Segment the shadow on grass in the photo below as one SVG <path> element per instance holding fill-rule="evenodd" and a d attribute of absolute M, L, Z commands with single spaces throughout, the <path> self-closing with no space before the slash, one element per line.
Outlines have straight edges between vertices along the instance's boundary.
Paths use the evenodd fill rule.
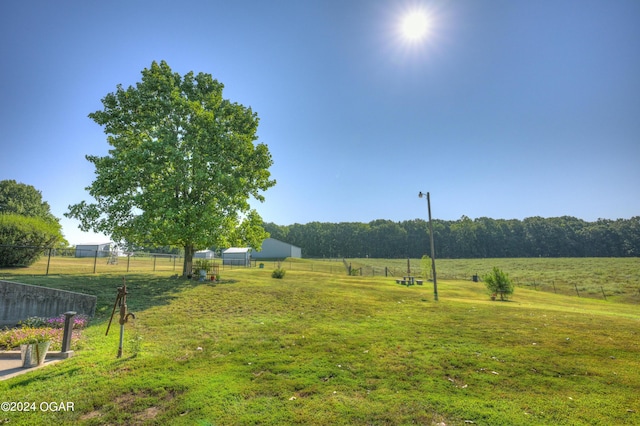
<path fill-rule="evenodd" d="M 74 375 L 79 373 L 83 370 L 78 367 L 68 369 L 47 369 L 45 373 L 36 376 L 32 375 L 25 375 L 20 377 L 13 380 L 9 386 L 9 388 L 17 388 L 40 382 L 44 380 L 54 380 Z"/>
<path fill-rule="evenodd" d="M 110 317 L 117 297 L 117 289 L 123 285 L 123 277 L 126 278 L 128 311 L 133 313 L 144 310 L 150 307 L 167 304 L 181 291 L 201 285 L 217 285 L 212 283 L 178 278 L 139 274 L 128 274 L 126 275 L 68 275 L 26 276 L 22 275 L 4 276 L 4 280 L 76 292 L 96 296 L 97 298 L 96 313 L 94 321 L 100 322 Z"/>

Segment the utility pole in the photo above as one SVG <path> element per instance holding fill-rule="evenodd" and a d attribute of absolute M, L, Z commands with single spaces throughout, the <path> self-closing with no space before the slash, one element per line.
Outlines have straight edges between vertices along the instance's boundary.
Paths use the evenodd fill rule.
<path fill-rule="evenodd" d="M 434 241 L 433 233 L 431 212 L 430 201 L 430 195 L 427 191 L 426 195 L 428 206 L 428 217 L 429 221 L 428 222 L 430 237 L 430 246 L 432 266 L 432 270 L 434 290 L 434 300 L 438 301 L 437 279 L 436 274 L 435 258 Z M 419 191 L 419 197 L 422 198 L 425 194 Z"/>

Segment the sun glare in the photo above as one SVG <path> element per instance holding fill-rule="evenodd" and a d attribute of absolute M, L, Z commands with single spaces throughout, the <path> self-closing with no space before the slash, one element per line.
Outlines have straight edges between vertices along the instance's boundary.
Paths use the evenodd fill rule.
<path fill-rule="evenodd" d="M 404 16 L 401 22 L 401 31 L 404 38 L 409 41 L 418 41 L 424 38 L 428 31 L 429 27 L 429 20 L 427 14 L 423 11 L 417 10 L 408 13 Z"/>

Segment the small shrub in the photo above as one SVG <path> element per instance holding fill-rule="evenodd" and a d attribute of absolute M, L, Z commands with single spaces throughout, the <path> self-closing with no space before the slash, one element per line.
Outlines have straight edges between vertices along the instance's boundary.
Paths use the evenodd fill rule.
<path fill-rule="evenodd" d="M 286 271 L 282 268 L 276 268 L 272 273 L 272 278 L 282 279 L 285 275 Z"/>
<path fill-rule="evenodd" d="M 514 286 L 508 275 L 495 266 L 490 274 L 483 276 L 483 280 L 490 294 L 494 297 L 498 294 L 500 295 L 500 300 L 504 300 L 508 298 L 508 296 L 514 293 Z"/>
<path fill-rule="evenodd" d="M 34 316 L 32 316 L 18 322 L 18 325 L 23 328 L 39 328 L 43 327 L 47 325 L 47 321 L 45 318 Z"/>
<path fill-rule="evenodd" d="M 194 261 L 194 269 L 198 271 L 203 270 L 208 271 L 210 267 L 211 263 L 206 259 L 198 259 Z"/>

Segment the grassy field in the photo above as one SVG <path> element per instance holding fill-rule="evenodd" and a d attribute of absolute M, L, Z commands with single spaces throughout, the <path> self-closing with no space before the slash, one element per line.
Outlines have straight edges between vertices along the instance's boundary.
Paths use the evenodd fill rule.
<path fill-rule="evenodd" d="M 640 303 L 640 258 L 518 258 L 506 259 L 440 259 L 436 261 L 437 278 L 441 279 L 458 280 L 470 280 L 474 274 L 481 276 L 488 273 L 495 265 L 508 273 L 518 287 L 575 296 L 595 298 L 631 303 Z M 407 259 L 397 259 L 391 260 L 381 259 L 351 259 L 352 268 L 362 268 L 365 275 L 381 275 L 386 268 L 397 277 L 407 272 Z M 416 275 L 423 275 L 420 261 L 413 258 L 410 262 L 411 271 Z"/>
<path fill-rule="evenodd" d="M 322 272 L 322 262 L 302 261 L 282 264 L 288 272 L 283 280 L 271 279 L 272 267 L 226 270 L 221 284 L 187 282 L 160 275 L 128 274 L 128 308 L 137 314 L 135 322 L 126 325 L 124 358 L 117 359 L 118 327 L 104 334 L 121 275 L 36 276 L 2 271 L 5 279 L 84 292 L 98 296 L 97 316 L 84 333 L 77 356 L 61 363 L 0 382 L 2 401 L 73 401 L 73 412 L 0 412 L 0 422 L 14 425 L 83 424 L 176 424 L 180 425 L 299 424 L 550 425 L 640 425 L 640 370 L 638 366 L 640 315 L 637 304 L 557 294 L 520 285 L 509 302 L 490 302 L 482 285 L 469 280 L 439 279 L 439 301 L 434 303 L 431 285 L 403 287 L 387 276 L 348 276 Z M 518 278 L 539 267 L 524 264 L 510 273 Z M 627 272 L 637 278 L 637 264 Z M 557 276 L 570 273 L 556 270 Z"/>
<path fill-rule="evenodd" d="M 483 276 L 496 266 L 509 273 L 516 286 L 560 294 L 630 303 L 640 303 L 640 258 L 530 258 L 516 259 L 437 259 L 438 278 L 448 280 L 470 280 L 473 275 Z M 0 269 L 0 278 L 4 275 L 45 275 L 48 269 L 50 275 L 93 274 L 94 268 L 97 274 L 174 274 L 182 272 L 182 259 L 167 256 L 119 258 L 117 264 L 108 264 L 106 258 L 43 257 L 30 268 Z M 365 276 L 382 276 L 399 277 L 407 274 L 407 259 L 346 259 L 346 263 Z M 326 273 L 340 275 L 347 273 L 342 259 L 287 259 L 280 264 L 290 270 Z M 412 275 L 423 276 L 421 260 L 412 258 L 408 264 Z M 267 269 L 277 268 L 278 262 L 258 261 L 254 264 L 263 263 Z M 221 272 L 231 270 L 231 266 L 221 266 Z"/>

